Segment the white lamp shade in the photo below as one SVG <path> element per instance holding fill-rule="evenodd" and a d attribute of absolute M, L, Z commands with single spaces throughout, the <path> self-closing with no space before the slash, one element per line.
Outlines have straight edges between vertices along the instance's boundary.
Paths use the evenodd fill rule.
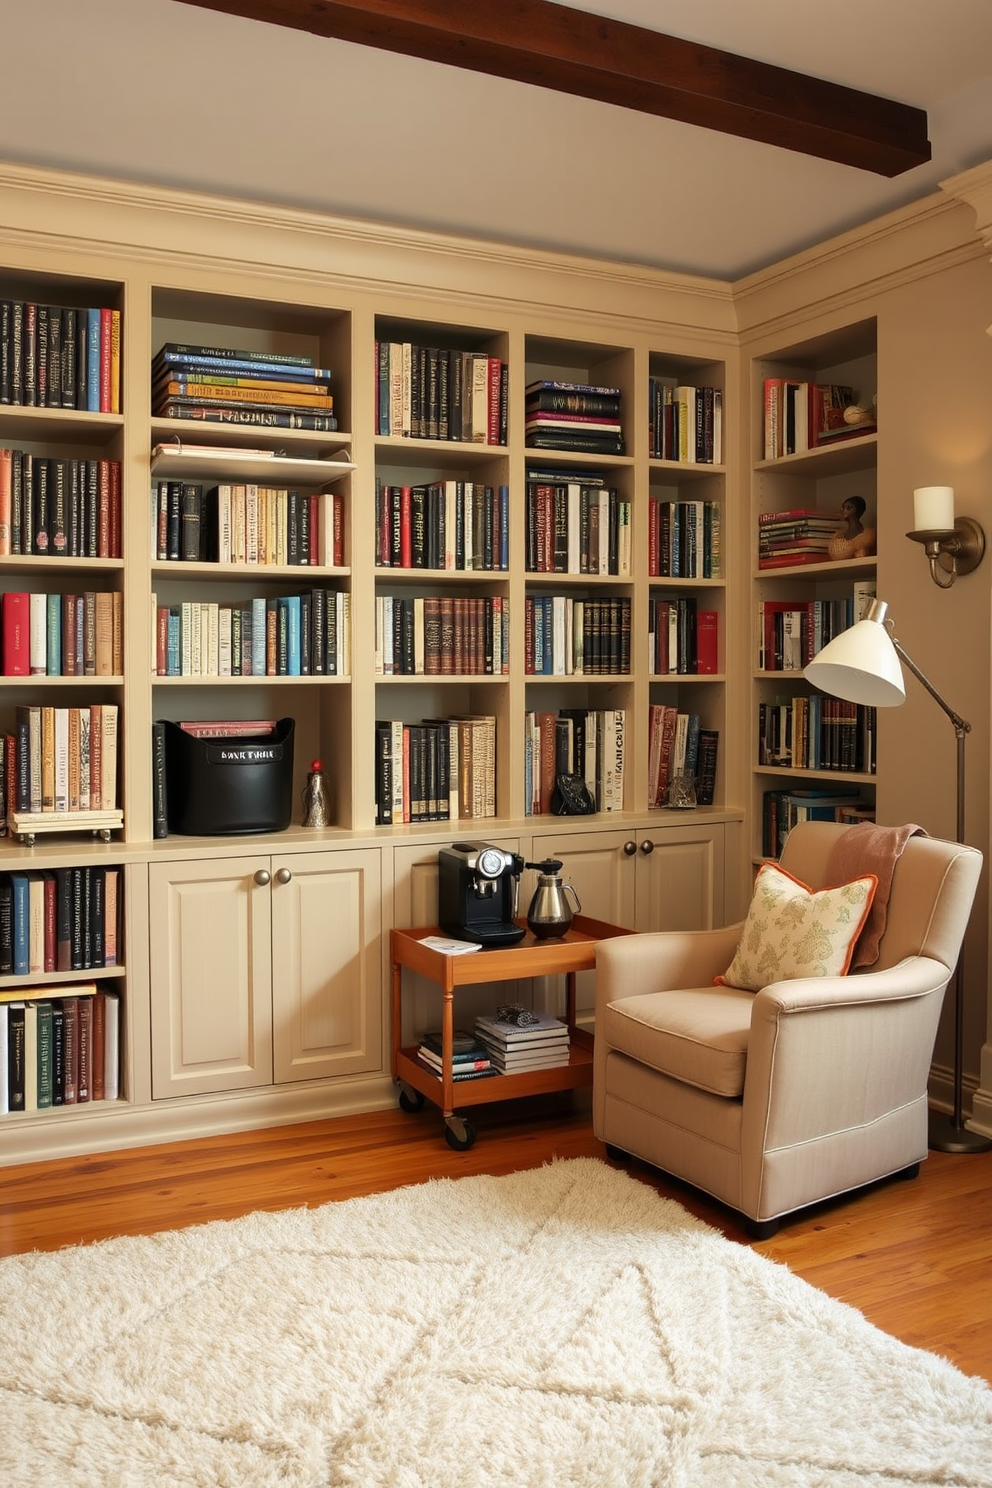
<path fill-rule="evenodd" d="M 804 670 L 805 678 L 823 692 L 851 702 L 879 707 L 897 706 L 905 702 L 905 689 L 900 661 L 887 630 L 877 620 L 865 619 L 844 631 L 820 650 Z"/>

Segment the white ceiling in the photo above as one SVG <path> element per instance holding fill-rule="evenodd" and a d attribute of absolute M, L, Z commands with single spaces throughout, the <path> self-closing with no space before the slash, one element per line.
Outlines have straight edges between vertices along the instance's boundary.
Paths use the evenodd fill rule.
<path fill-rule="evenodd" d="M 195 8 L 172 0 L 0 0 L 0 159 L 213 192 L 733 279 L 935 190 L 941 179 L 992 157 L 992 0 L 860 0 L 857 5 L 791 0 L 584 0 L 583 8 L 869 91 L 928 110 L 933 161 L 891 181 L 862 171 L 595 102 Z"/>

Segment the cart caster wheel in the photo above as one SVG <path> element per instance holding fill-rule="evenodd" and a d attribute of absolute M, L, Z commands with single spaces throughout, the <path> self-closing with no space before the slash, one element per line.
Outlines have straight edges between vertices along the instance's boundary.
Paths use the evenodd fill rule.
<path fill-rule="evenodd" d="M 457 1117 L 450 1117 L 446 1123 L 445 1130 L 445 1140 L 451 1148 L 457 1151 L 465 1151 L 472 1147 L 476 1138 L 475 1128 L 467 1120 Z"/>
<path fill-rule="evenodd" d="M 404 1088 L 399 1091 L 398 1102 L 400 1109 L 409 1114 L 416 1114 L 423 1109 L 425 1102 L 425 1097 L 418 1091 L 411 1092 Z"/>

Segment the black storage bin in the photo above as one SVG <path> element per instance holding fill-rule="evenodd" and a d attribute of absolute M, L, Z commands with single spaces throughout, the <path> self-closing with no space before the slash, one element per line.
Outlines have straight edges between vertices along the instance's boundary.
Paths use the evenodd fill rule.
<path fill-rule="evenodd" d="M 171 721 L 165 721 L 166 749 L 167 817 L 170 831 L 188 835 L 230 835 L 281 831 L 288 827 L 292 818 L 294 718 L 282 718 L 269 736 L 196 738 Z"/>

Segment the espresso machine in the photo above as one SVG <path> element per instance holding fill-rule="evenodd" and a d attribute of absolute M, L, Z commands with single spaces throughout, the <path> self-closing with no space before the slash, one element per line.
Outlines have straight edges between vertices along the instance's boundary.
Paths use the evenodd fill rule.
<path fill-rule="evenodd" d="M 520 875 L 524 866 L 524 857 L 495 846 L 483 844 L 456 843 L 438 850 L 439 880 L 439 925 L 445 933 L 455 938 L 476 942 L 484 947 L 510 946 L 519 942 L 525 934 L 525 927 L 515 923 Z"/>

